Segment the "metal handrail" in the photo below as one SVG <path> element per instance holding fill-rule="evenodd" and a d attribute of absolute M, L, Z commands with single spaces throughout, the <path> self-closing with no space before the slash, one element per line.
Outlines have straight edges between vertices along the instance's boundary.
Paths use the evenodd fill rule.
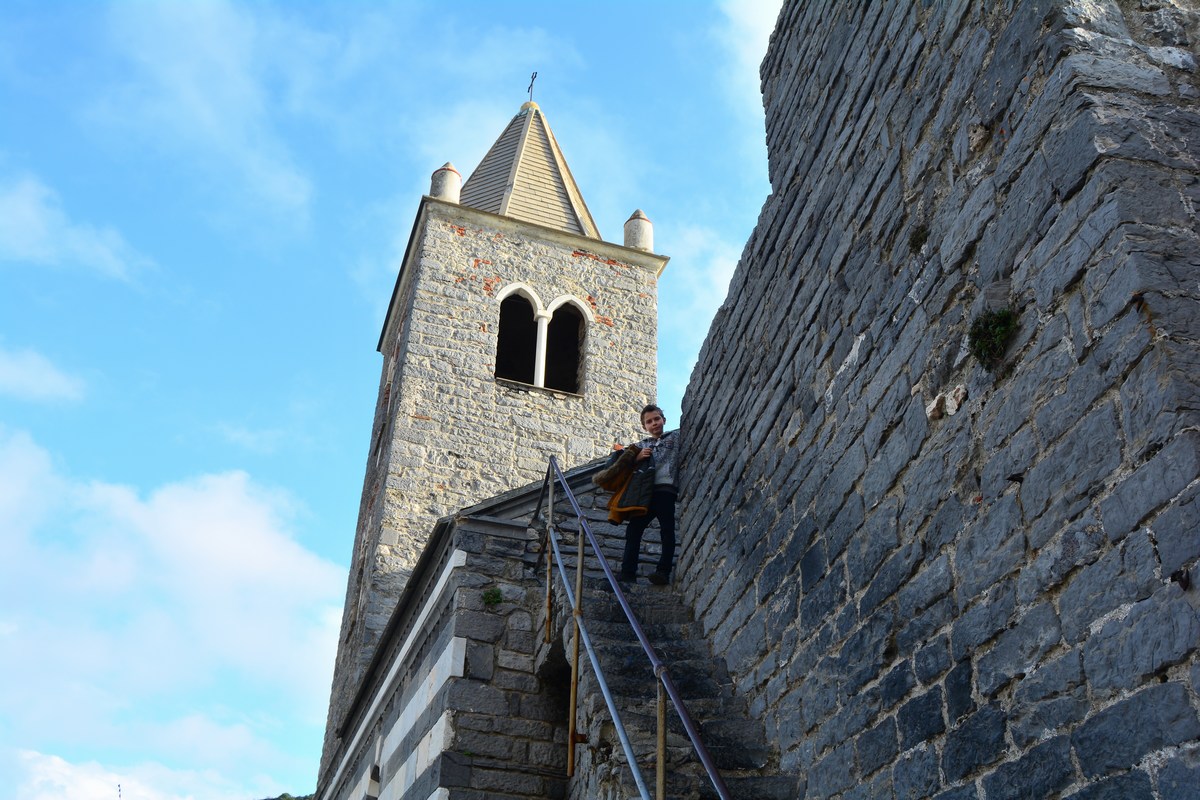
<path fill-rule="evenodd" d="M 660 751 L 658 769 L 658 795 L 662 798 L 664 777 L 661 750 L 662 745 L 664 705 L 662 694 L 664 690 L 679 717 L 701 763 L 721 800 L 730 800 L 729 792 L 684 704 L 666 666 L 658 656 L 633 612 L 610 567 L 555 457 L 551 456 L 546 476 L 534 515 L 535 520 L 541 512 L 542 500 L 549 496 L 547 520 L 547 537 L 552 547 L 565 590 L 574 610 L 575 623 L 588 654 L 635 779 L 643 798 L 650 799 L 613 700 L 609 693 L 583 621 L 578 602 L 572 592 L 563 565 L 553 524 L 554 507 L 553 484 L 555 480 L 562 486 L 580 525 L 578 553 L 580 561 L 577 576 L 577 586 L 582 578 L 583 538 L 587 539 L 620 606 L 651 664 L 659 689 Z M 573 754 L 574 745 L 573 736 L 569 736 L 568 746 Z M 572 702 L 572 730 L 576 711 Z"/>

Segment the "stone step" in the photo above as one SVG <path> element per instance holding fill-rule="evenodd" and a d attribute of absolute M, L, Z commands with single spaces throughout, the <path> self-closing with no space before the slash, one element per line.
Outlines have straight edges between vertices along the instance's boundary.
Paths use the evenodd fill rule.
<path fill-rule="evenodd" d="M 733 800 L 792 800 L 803 796 L 803 781 L 791 776 L 729 774 L 727 770 L 717 768 Z M 684 766 L 669 766 L 665 782 L 666 796 L 672 800 L 718 800 L 719 796 L 708 775 L 698 763 Z M 644 759 L 639 758 L 639 765 L 652 795 L 655 789 L 656 769 L 653 754 Z M 628 769 L 622 771 L 621 782 L 625 797 L 638 797 L 636 785 Z"/>
<path fill-rule="evenodd" d="M 657 623 L 655 624 L 642 624 L 642 628 L 652 646 L 656 648 L 668 643 L 691 640 L 700 633 L 698 623 Z M 627 621 L 611 622 L 596 620 L 585 620 L 585 626 L 593 643 L 614 644 L 630 641 L 637 641 Z"/>

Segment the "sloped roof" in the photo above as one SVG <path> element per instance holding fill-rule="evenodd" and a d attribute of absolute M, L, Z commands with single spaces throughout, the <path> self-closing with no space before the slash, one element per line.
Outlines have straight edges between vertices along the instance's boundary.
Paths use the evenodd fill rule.
<path fill-rule="evenodd" d="M 547 122 L 538 105 L 531 101 L 524 104 L 462 187 L 460 203 L 466 206 L 598 239 L 600 235 Z"/>

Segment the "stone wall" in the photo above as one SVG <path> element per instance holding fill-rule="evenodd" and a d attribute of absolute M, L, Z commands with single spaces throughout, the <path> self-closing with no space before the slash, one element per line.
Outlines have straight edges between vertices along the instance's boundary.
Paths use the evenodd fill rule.
<path fill-rule="evenodd" d="M 1191 0 L 860 3 L 791 0 L 786 5 L 762 68 L 772 189 L 685 394 L 681 582 L 742 692 L 779 743 L 784 767 L 807 777 L 807 797 L 1194 797 L 1200 782 L 1200 569 L 1200 481 L 1200 249 L 1195 208 L 1200 195 L 1200 89 L 1195 70 L 1200 14 Z M 967 331 L 981 311 L 1013 307 L 1020 323 L 1001 365 L 987 371 L 968 351 Z"/>
<path fill-rule="evenodd" d="M 637 411 L 655 393 L 657 276 L 667 261 L 664 257 L 527 223 L 430 198 L 423 199 L 380 343 L 384 360 L 339 645 L 322 766 L 323 773 L 336 746 L 334 735 L 436 518 L 541 477 L 551 454 L 570 466 L 607 454 L 612 442 L 637 439 Z M 586 313 L 581 392 L 573 395 L 500 380 L 494 377 L 500 297 L 515 284 L 547 311 L 561 301 L 577 303 Z"/>
<path fill-rule="evenodd" d="M 376 797 L 386 800 L 439 797 L 473 800 L 562 797 L 565 792 L 566 681 L 553 667 L 542 664 L 540 676 L 534 672 L 534 651 L 541 638 L 529 609 L 544 608 L 544 591 L 537 582 L 538 540 L 523 520 L 505 521 L 513 509 L 499 502 L 495 508 L 468 510 L 438 525 L 365 678 L 363 690 L 347 715 L 344 731 L 318 779 L 318 796 L 324 800 Z M 528 517 L 537 498 L 537 486 L 515 498 L 519 516 Z"/>

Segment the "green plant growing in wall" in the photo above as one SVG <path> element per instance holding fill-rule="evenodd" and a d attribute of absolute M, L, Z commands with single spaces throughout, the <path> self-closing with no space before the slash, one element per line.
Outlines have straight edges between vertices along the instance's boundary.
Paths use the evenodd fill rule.
<path fill-rule="evenodd" d="M 993 311 L 984 311 L 972 323 L 968 333 L 968 344 L 970 353 L 990 372 L 994 372 L 1003 362 L 1003 356 L 1018 328 L 1018 316 L 1012 308 L 1004 308 Z"/>
<path fill-rule="evenodd" d="M 490 587 L 482 592 L 482 599 L 485 605 L 489 607 L 492 607 L 499 604 L 502 600 L 502 593 L 498 587 Z"/>

